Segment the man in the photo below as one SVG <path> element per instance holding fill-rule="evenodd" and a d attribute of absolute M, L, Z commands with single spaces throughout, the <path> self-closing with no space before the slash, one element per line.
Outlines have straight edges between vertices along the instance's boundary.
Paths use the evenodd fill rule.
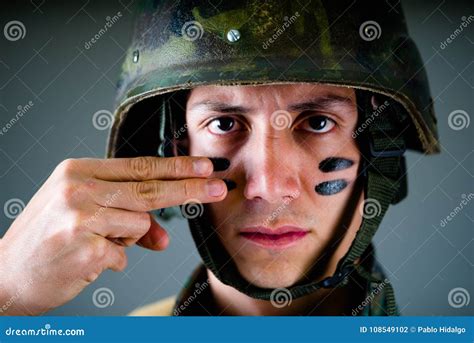
<path fill-rule="evenodd" d="M 306 314 L 334 315 L 349 314 L 366 298 L 367 281 L 355 278 L 348 286 L 336 290 L 324 289 L 302 298 L 293 300 L 285 287 L 305 279 L 310 280 L 310 269 L 316 269 L 319 278 L 333 276 L 337 263 L 348 249 L 361 223 L 361 215 L 356 210 L 349 219 L 343 218 L 345 208 L 354 206 L 358 208 L 363 205 L 362 187 L 358 179 L 360 164 L 360 150 L 352 136 L 357 126 L 357 112 L 355 90 L 348 88 L 311 84 L 290 84 L 266 86 L 202 86 L 194 88 L 190 93 L 186 108 L 187 145 L 180 144 L 180 150 L 193 156 L 224 156 L 230 162 L 225 171 L 215 171 L 214 175 L 222 177 L 228 185 L 228 194 L 224 200 L 209 204 L 210 221 L 215 227 L 215 232 L 244 278 L 253 284 L 263 288 L 277 289 L 270 301 L 253 299 L 222 282 L 211 272 L 199 267 L 176 303 L 174 297 L 135 311 L 135 315 L 177 314 L 182 315 L 260 315 Z M 383 314 L 383 298 L 375 300 L 373 312 Z M 336 189 L 327 192 L 322 185 L 332 183 Z M 189 209 L 183 206 L 183 216 L 193 217 Z"/>
<path fill-rule="evenodd" d="M 71 300 L 106 269 L 123 270 L 126 264 L 125 247 L 136 244 L 156 250 L 167 248 L 167 233 L 147 211 L 180 205 L 203 261 L 178 297 L 139 309 L 133 314 L 150 315 L 398 315 L 392 287 L 375 260 L 371 240 L 390 203 L 396 203 L 406 195 L 403 152 L 408 148 L 428 153 L 438 152 L 435 122 L 426 76 L 415 46 L 408 36 L 401 8 L 384 3 L 315 1 L 304 4 L 276 1 L 254 1 L 223 3 L 216 7 L 205 2 L 144 1 L 141 7 L 134 38 L 126 58 L 119 91 L 116 119 L 110 135 L 108 156 L 117 158 L 105 160 L 67 160 L 57 168 L 0 241 L 2 300 L 10 298 L 19 284 L 27 285 L 18 299 L 5 314 L 38 314 Z M 367 6 L 379 9 L 368 16 Z"/>

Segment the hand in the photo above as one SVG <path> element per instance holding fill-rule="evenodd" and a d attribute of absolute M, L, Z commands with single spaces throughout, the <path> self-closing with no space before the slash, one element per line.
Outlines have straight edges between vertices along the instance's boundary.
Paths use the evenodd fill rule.
<path fill-rule="evenodd" d="M 180 205 L 191 199 L 206 203 L 222 201 L 227 193 L 225 184 L 221 179 L 209 178 L 213 170 L 212 161 L 203 157 L 180 156 L 168 158 L 150 157 L 106 159 L 70 159 L 62 162 L 37 192 L 0 241 L 0 315 L 37 315 L 64 304 L 75 297 L 105 270 L 123 271 L 128 263 L 124 248 L 136 244 L 153 250 L 166 249 L 169 241 L 168 234 L 147 212 L 154 209 Z"/>

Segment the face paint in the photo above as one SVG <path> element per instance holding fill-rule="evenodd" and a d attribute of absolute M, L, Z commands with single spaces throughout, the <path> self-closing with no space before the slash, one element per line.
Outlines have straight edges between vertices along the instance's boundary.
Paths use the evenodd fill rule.
<path fill-rule="evenodd" d="M 228 159 L 220 157 L 209 157 L 212 163 L 214 168 L 214 172 L 224 171 L 228 169 L 230 166 L 230 162 Z M 230 191 L 236 188 L 236 184 L 233 180 L 227 179 L 222 179 L 225 183 L 227 187 L 227 190 Z"/>
<path fill-rule="evenodd" d="M 346 180 L 341 179 L 337 179 L 339 180 L 335 180 L 323 182 L 315 186 L 315 190 L 318 194 L 326 196 L 327 195 L 332 195 L 338 193 L 347 187 L 348 184 Z"/>
<path fill-rule="evenodd" d="M 236 188 L 236 184 L 233 180 L 227 179 L 222 179 L 225 183 L 227 187 L 227 190 L 230 191 Z"/>
<path fill-rule="evenodd" d="M 354 163 L 353 161 L 348 159 L 335 157 L 329 157 L 320 162 L 319 167 L 320 170 L 325 173 L 330 172 L 346 169 L 351 167 Z"/>
<path fill-rule="evenodd" d="M 223 171 L 229 168 L 230 164 L 230 162 L 228 159 L 219 157 L 209 157 L 214 167 L 214 172 L 221 171 Z"/>

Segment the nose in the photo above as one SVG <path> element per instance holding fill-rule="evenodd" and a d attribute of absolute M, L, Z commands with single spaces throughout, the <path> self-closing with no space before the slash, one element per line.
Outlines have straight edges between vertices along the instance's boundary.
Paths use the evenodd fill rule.
<path fill-rule="evenodd" d="M 300 184 L 298 168 L 298 156 L 295 156 L 295 151 L 292 147 L 292 142 L 284 133 L 274 134 L 269 133 L 263 137 L 255 139 L 252 143 L 247 146 L 249 150 L 245 152 L 246 180 L 246 184 L 244 190 L 244 196 L 250 200 L 264 200 L 270 203 L 276 203 L 287 200 L 291 200 L 297 197 L 300 191 Z"/>

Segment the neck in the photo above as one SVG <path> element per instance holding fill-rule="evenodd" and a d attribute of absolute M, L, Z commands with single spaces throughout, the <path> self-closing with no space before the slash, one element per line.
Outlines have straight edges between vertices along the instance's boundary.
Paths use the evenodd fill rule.
<path fill-rule="evenodd" d="M 271 301 L 256 299 L 250 297 L 240 292 L 234 288 L 224 284 L 216 278 L 212 272 L 208 270 L 208 276 L 210 281 L 211 291 L 213 295 L 217 309 L 218 315 L 271 316 L 277 315 L 281 316 L 304 315 L 324 316 L 333 315 L 350 315 L 353 308 L 357 307 L 363 297 L 363 288 L 353 282 L 343 287 L 331 289 L 320 289 L 308 295 L 288 301 L 288 298 L 282 297 L 283 301 L 274 305 Z"/>

